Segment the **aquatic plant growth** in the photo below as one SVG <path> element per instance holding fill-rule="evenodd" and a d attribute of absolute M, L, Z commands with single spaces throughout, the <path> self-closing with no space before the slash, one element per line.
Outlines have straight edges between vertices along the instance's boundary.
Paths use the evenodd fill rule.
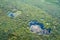
<path fill-rule="evenodd" d="M 14 12 L 8 12 L 8 16 L 14 18 L 22 14 L 21 11 L 18 11 Z"/>
<path fill-rule="evenodd" d="M 29 23 L 30 27 L 30 29 L 33 33 L 37 33 L 39 35 L 50 34 L 51 28 L 47 29 L 45 28 L 43 23 L 40 23 L 35 20 L 34 20 Z"/>

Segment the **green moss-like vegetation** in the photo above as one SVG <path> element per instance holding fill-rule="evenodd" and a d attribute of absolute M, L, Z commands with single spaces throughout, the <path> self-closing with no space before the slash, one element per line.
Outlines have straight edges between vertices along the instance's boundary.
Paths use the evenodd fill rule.
<path fill-rule="evenodd" d="M 39 8 L 38 8 L 34 6 L 29 5 L 25 3 L 15 0 L 9 0 L 11 1 L 7 0 L 0 0 L 0 40 L 60 40 L 60 31 L 59 27 L 60 29 L 59 19 L 53 17 L 44 11 Z M 28 24 L 30 20 L 36 20 L 44 24 L 45 27 L 48 28 L 50 27 L 52 30 L 50 35 L 46 36 L 42 35 L 38 35 L 30 32 L 29 28 L 29 24 Z M 8 11 L 11 11 L 12 12 L 14 8 L 16 8 L 18 12 L 19 10 L 23 13 L 19 16 L 16 16 L 18 17 L 11 19 L 13 18 L 11 18 L 7 15 Z M 43 21 L 42 19 L 43 17 Z M 47 24 L 48 22 L 48 26 Z"/>

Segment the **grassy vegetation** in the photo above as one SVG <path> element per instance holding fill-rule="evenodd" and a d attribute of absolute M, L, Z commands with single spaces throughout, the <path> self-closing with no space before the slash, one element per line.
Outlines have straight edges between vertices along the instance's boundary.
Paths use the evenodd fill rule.
<path fill-rule="evenodd" d="M 18 0 L 19 1 L 15 0 L 9 0 L 11 1 L 7 0 L 0 0 L 0 40 L 60 40 L 60 31 L 59 27 L 60 29 L 59 19 L 58 19 L 54 17 L 53 17 L 46 12 L 42 10 L 41 9 L 34 6 L 28 4 L 20 1 Z M 50 27 L 52 30 L 50 35 L 49 36 L 39 35 L 35 34 L 30 32 L 29 27 L 29 21 L 31 21 L 32 20 L 36 20 L 44 24 L 45 27 L 48 28 Z M 13 9 L 17 9 L 18 12 L 19 10 L 23 13 L 19 16 L 16 16 L 18 17 L 11 19 L 13 18 L 11 18 L 7 15 L 8 11 L 11 11 L 12 13 Z M 43 19 L 43 20 L 40 19 L 44 18 Z M 47 25 L 48 22 L 49 25 Z"/>
<path fill-rule="evenodd" d="M 59 18 L 60 16 L 60 1 L 58 0 L 28 0 L 24 1 L 21 2 L 23 2 L 36 7 L 39 8 L 40 8 L 45 11 L 49 13 L 47 14 L 53 15 L 51 16 Z"/>

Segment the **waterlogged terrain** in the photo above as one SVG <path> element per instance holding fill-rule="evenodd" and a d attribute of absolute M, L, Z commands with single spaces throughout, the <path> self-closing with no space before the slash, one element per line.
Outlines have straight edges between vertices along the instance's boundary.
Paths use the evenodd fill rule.
<path fill-rule="evenodd" d="M 50 0 L 52 1 L 48 0 L 0 0 L 0 40 L 60 40 L 60 18 L 59 20 L 60 16 L 60 1 L 58 0 Z M 29 26 L 29 22 L 32 20 L 37 20 L 38 22 L 43 23 L 45 28 L 51 28 L 51 34 L 45 36 L 43 35 L 38 35 L 34 33 L 31 32 Z M 12 15 L 8 14 L 10 13 L 14 13 Z"/>

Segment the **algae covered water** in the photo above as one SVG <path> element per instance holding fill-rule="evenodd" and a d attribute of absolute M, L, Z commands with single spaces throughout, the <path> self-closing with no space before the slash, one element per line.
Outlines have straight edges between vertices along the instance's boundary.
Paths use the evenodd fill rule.
<path fill-rule="evenodd" d="M 0 40 L 60 40 L 60 1 L 58 0 L 0 0 Z"/>

